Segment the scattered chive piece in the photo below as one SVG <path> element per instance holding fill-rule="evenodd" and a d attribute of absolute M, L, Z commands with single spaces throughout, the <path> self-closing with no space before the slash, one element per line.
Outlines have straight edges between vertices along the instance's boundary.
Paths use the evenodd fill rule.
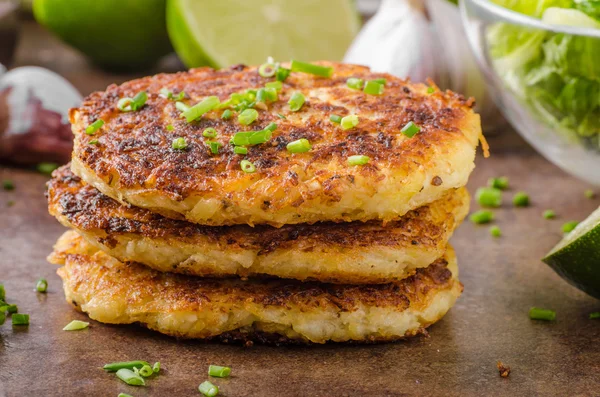
<path fill-rule="evenodd" d="M 486 187 L 478 188 L 475 195 L 477 201 L 481 206 L 486 207 L 500 207 L 502 203 L 502 191 L 498 189 L 494 188 Z"/>
<path fill-rule="evenodd" d="M 554 219 L 556 216 L 555 211 L 554 211 L 550 209 L 549 210 L 545 210 L 543 213 L 543 217 L 546 219 Z"/>
<path fill-rule="evenodd" d="M 290 98 L 288 102 L 289 107 L 290 105 L 290 110 L 293 112 L 299 111 L 305 102 L 305 98 L 303 94 L 299 92 L 295 92 Z"/>
<path fill-rule="evenodd" d="M 11 316 L 12 321 L 12 325 L 29 325 L 29 314 L 24 314 L 16 313 Z"/>
<path fill-rule="evenodd" d="M 301 72 L 315 75 L 328 78 L 332 76 L 333 72 L 333 67 L 328 67 L 302 62 L 295 60 L 291 60 L 291 71 L 296 72 Z"/>
<path fill-rule="evenodd" d="M 291 70 L 286 68 L 280 67 L 278 67 L 275 74 L 276 80 L 282 82 L 286 80 L 289 75 L 291 71 Z"/>
<path fill-rule="evenodd" d="M 556 314 L 555 312 L 551 310 L 532 307 L 529 312 L 529 315 L 530 319 L 541 320 L 550 321 L 554 321 L 556 318 Z"/>
<path fill-rule="evenodd" d="M 385 85 L 387 82 L 388 81 L 384 78 L 376 78 L 378 79 L 374 79 L 373 81 L 380 84 Z"/>
<path fill-rule="evenodd" d="M 57 169 L 59 165 L 55 163 L 49 163 L 43 162 L 45 163 L 39 163 L 36 168 L 37 168 L 38 172 L 43 173 L 41 174 L 51 175 L 53 171 Z"/>
<path fill-rule="evenodd" d="M 248 149 L 246 147 L 240 146 L 235 146 L 234 148 L 234 152 L 235 154 L 239 154 L 244 155 L 248 153 Z"/>
<path fill-rule="evenodd" d="M 401 133 L 408 137 L 408 138 L 412 138 L 415 135 L 420 131 L 420 127 L 414 123 L 415 122 L 410 121 L 401 129 Z"/>
<path fill-rule="evenodd" d="M 4 324 L 6 320 L 6 315 L 4 311 L 0 311 L 0 326 Z"/>
<path fill-rule="evenodd" d="M 3 284 L 0 284 L 0 300 L 5 300 L 5 288 Z"/>
<path fill-rule="evenodd" d="M 288 143 L 286 147 L 289 152 L 294 153 L 302 153 L 310 151 L 312 147 L 310 143 L 307 139 L 302 138 L 292 142 Z"/>
<path fill-rule="evenodd" d="M 117 103 L 117 109 L 123 112 L 127 112 L 131 111 L 131 109 L 130 105 L 133 101 L 133 99 L 128 97 L 126 97 L 119 99 L 119 101 Z"/>
<path fill-rule="evenodd" d="M 201 117 L 205 114 L 217 107 L 220 103 L 218 97 L 214 96 L 209 96 L 197 104 L 191 107 L 182 113 L 185 118 L 187 122 L 191 122 Z"/>
<path fill-rule="evenodd" d="M 431 94 L 435 92 L 435 88 L 433 87 L 428 87 L 427 92 L 429 94 Z"/>
<path fill-rule="evenodd" d="M 276 71 L 276 65 L 270 62 L 268 62 L 263 64 L 259 67 L 258 72 L 261 77 L 271 77 L 275 75 Z"/>
<path fill-rule="evenodd" d="M 203 135 L 204 137 L 213 138 L 214 138 L 217 136 L 217 132 L 215 128 L 210 127 L 205 129 L 204 128 Z"/>
<path fill-rule="evenodd" d="M 81 320 L 73 320 L 63 328 L 63 331 L 73 331 L 82 330 L 88 328 L 89 324 L 89 322 L 79 321 Z"/>
<path fill-rule="evenodd" d="M 212 154 L 217 154 L 219 153 L 219 149 L 222 145 L 221 143 L 217 142 L 209 142 L 209 147 Z"/>
<path fill-rule="evenodd" d="M 182 112 L 185 112 L 189 110 L 190 108 L 189 106 L 182 102 L 176 102 L 175 106 L 177 107 L 175 108 Z"/>
<path fill-rule="evenodd" d="M 208 371 L 208 375 L 214 377 L 224 378 L 229 376 L 232 370 L 228 367 L 214 365 L 210 365 Z"/>
<path fill-rule="evenodd" d="M 36 291 L 41 293 L 45 293 L 47 291 L 48 285 L 47 280 L 43 279 L 39 279 L 36 284 Z"/>
<path fill-rule="evenodd" d="M 562 225 L 562 229 L 563 233 L 568 233 L 572 231 L 572 230 L 580 223 L 576 221 L 571 221 L 567 222 Z"/>
<path fill-rule="evenodd" d="M 348 157 L 347 161 L 349 165 L 355 166 L 360 165 L 364 165 L 368 163 L 370 159 L 368 156 L 364 155 L 354 155 L 349 157 Z"/>
<path fill-rule="evenodd" d="M 592 312 L 594 313 L 590 313 L 589 318 L 590 319 L 600 319 L 600 312 Z"/>
<path fill-rule="evenodd" d="M 272 81 L 274 82 L 269 82 L 265 84 L 265 87 L 274 89 L 277 91 L 281 91 L 283 87 L 283 83 L 280 81 Z"/>
<path fill-rule="evenodd" d="M 96 139 L 89 141 L 89 144 L 94 145 L 96 145 L 100 142 Z"/>
<path fill-rule="evenodd" d="M 221 117 L 223 120 L 227 120 L 231 119 L 232 115 L 232 111 L 230 109 L 226 109 L 222 114 Z"/>
<path fill-rule="evenodd" d="M 471 214 L 469 218 L 473 223 L 478 224 L 483 224 L 491 222 L 493 220 L 494 216 L 492 212 L 487 210 L 480 210 Z"/>
<path fill-rule="evenodd" d="M 145 365 L 149 365 L 149 363 L 145 361 L 139 360 L 135 360 L 137 361 L 117 362 L 111 363 L 103 365 L 103 369 L 109 372 L 114 372 L 119 370 L 120 369 L 126 369 L 141 368 Z"/>
<path fill-rule="evenodd" d="M 143 378 L 130 369 L 125 368 L 121 368 L 116 372 L 116 376 L 127 384 L 134 386 L 145 386 L 145 382 Z"/>
<path fill-rule="evenodd" d="M 495 225 L 491 227 L 490 228 L 490 234 L 494 237 L 501 237 L 501 231 L 499 227 Z"/>
<path fill-rule="evenodd" d="M 593 190 L 589 189 L 584 192 L 584 196 L 589 199 L 591 199 L 595 198 L 595 192 Z"/>
<path fill-rule="evenodd" d="M 141 91 L 134 96 L 130 105 L 132 111 L 136 111 L 142 108 L 145 104 L 147 100 L 147 94 L 145 91 Z"/>
<path fill-rule="evenodd" d="M 174 126 L 172 124 L 168 124 L 170 125 L 167 125 L 166 129 L 169 131 L 173 131 L 174 130 Z"/>
<path fill-rule="evenodd" d="M 116 397 L 132 397 L 134 396 L 124 393 L 118 393 L 120 394 Z"/>
<path fill-rule="evenodd" d="M 165 87 L 160 90 L 160 95 L 170 100 L 179 101 L 185 98 L 186 95 L 184 91 L 180 91 L 178 95 L 175 96 L 172 92 Z"/>
<path fill-rule="evenodd" d="M 384 85 L 372 80 L 366 83 L 363 90 L 366 94 L 373 95 L 379 95 L 383 94 L 384 90 Z"/>
<path fill-rule="evenodd" d="M 155 362 L 153 366 L 152 367 L 153 372 L 155 373 L 159 373 L 161 368 L 160 362 Z"/>
<path fill-rule="evenodd" d="M 15 189 L 15 186 L 12 180 L 3 180 L 2 183 L 3 189 L 7 191 L 11 191 Z"/>
<path fill-rule="evenodd" d="M 214 385 L 210 382 L 209 381 L 205 381 L 199 385 L 198 390 L 204 395 L 208 397 L 213 397 L 217 396 L 219 391 L 218 387 Z"/>
<path fill-rule="evenodd" d="M 172 142 L 172 148 L 176 150 L 183 150 L 187 148 L 187 143 L 183 137 L 181 137 L 174 139 Z"/>
<path fill-rule="evenodd" d="M 503 177 L 493 178 L 488 179 L 488 186 L 492 188 L 501 189 L 499 190 L 504 190 L 508 188 L 508 178 L 504 176 Z"/>
<path fill-rule="evenodd" d="M 17 313 L 18 312 L 18 308 L 16 304 L 9 304 L 6 309 L 7 312 L 11 314 Z"/>
<path fill-rule="evenodd" d="M 253 123 L 258 117 L 259 116 L 258 112 L 254 109 L 246 109 L 238 115 L 238 122 L 243 125 L 249 125 Z"/>
<path fill-rule="evenodd" d="M 342 120 L 342 117 L 338 115 L 332 114 L 329 119 L 330 119 L 331 122 L 338 124 L 340 124 Z"/>
<path fill-rule="evenodd" d="M 243 160 L 240 162 L 240 166 L 243 172 L 248 173 L 253 173 L 257 170 L 256 169 L 255 165 L 251 162 L 247 160 Z"/>
<path fill-rule="evenodd" d="M 362 79 L 351 77 L 346 80 L 346 84 L 349 88 L 357 90 L 360 90 L 363 86 L 364 82 Z"/>
<path fill-rule="evenodd" d="M 345 130 L 347 130 L 353 128 L 357 126 L 359 122 L 359 119 L 357 115 L 349 115 L 344 117 L 343 117 L 340 122 L 341 127 Z"/>
<path fill-rule="evenodd" d="M 526 193 L 521 191 L 516 193 L 513 198 L 513 202 L 514 206 L 519 207 L 525 207 L 529 206 L 530 201 L 529 197 Z"/>
<path fill-rule="evenodd" d="M 152 367 L 148 365 L 144 365 L 143 367 L 139 369 L 139 375 L 143 376 L 141 377 L 146 377 L 146 378 L 154 374 Z"/>
<path fill-rule="evenodd" d="M 105 123 L 102 119 L 98 119 L 86 127 L 85 133 L 88 135 L 94 135 L 94 133 L 100 129 L 104 124 Z"/>
<path fill-rule="evenodd" d="M 287 119 L 286 116 L 282 115 L 284 114 L 278 113 L 277 116 L 281 119 Z"/>
<path fill-rule="evenodd" d="M 261 88 L 257 91 L 256 98 L 256 102 L 259 103 L 266 103 L 269 98 L 267 92 L 265 88 Z"/>

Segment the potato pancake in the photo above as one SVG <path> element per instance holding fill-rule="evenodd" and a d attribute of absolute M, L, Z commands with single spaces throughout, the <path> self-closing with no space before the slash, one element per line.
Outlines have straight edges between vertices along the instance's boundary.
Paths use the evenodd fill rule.
<path fill-rule="evenodd" d="M 449 91 L 443 91 L 354 65 L 320 62 L 322 66 L 334 68 L 331 79 L 292 71 L 277 94 L 258 103 L 256 91 L 275 79 L 261 77 L 256 68 L 240 65 L 222 70 L 203 68 L 172 74 L 161 74 L 131 81 L 88 96 L 80 107 L 70 111 L 75 141 L 72 169 L 74 173 L 113 199 L 157 212 L 169 217 L 206 225 L 261 224 L 281 225 L 327 221 L 341 222 L 396 219 L 411 210 L 440 199 L 446 191 L 464 186 L 474 166 L 475 148 L 482 137 L 479 115 L 473 112 L 474 100 Z M 217 97 L 221 105 L 189 123 L 180 110 L 201 103 L 211 96 Z M 346 85 L 350 77 L 365 80 L 386 79 L 382 94 L 372 95 Z M 247 146 L 236 146 L 248 154 L 237 154 L 230 140 L 240 131 L 253 131 L 264 143 L 252 144 L 246 133 Z M 146 92 L 147 100 L 136 111 L 120 111 L 117 106 L 121 100 L 121 107 L 140 92 Z M 312 149 L 302 153 L 289 152 L 287 144 L 305 138 Z M 331 116 L 357 116 L 357 125 L 330 121 Z M 297 112 L 288 103 L 291 97 L 301 93 L 305 101 Z M 350 165 L 349 156 L 368 156 L 368 162 L 363 165 Z M 254 106 L 252 118 L 238 117 L 244 106 Z M 403 128 L 412 122 L 415 126 L 402 133 Z M 248 100 L 237 104 L 239 94 Z M 230 119 L 222 113 L 233 110 Z M 172 98 L 181 95 L 180 105 Z"/>
<path fill-rule="evenodd" d="M 67 301 L 97 321 L 114 324 L 138 323 L 165 334 L 187 338 L 207 338 L 243 334 L 245 339 L 262 338 L 263 334 L 280 335 L 285 339 L 315 343 L 355 341 L 388 341 L 414 335 L 440 319 L 453 305 L 463 288 L 457 277 L 456 259 L 450 246 L 444 257 L 406 279 L 395 283 L 363 286 L 310 283 L 278 279 L 255 281 L 201 278 L 159 272 L 135 263 L 122 263 L 93 247 L 72 230 L 61 237 L 49 259 L 52 263 L 64 265 L 57 271 L 63 281 Z"/>
<path fill-rule="evenodd" d="M 383 226 L 380 221 L 341 223 L 323 222 L 310 225 L 286 225 L 282 229 L 260 224 L 253 228 L 247 225 L 227 226 L 203 226 L 179 220 L 168 219 L 141 208 L 124 206 L 83 182 L 65 166 L 55 171 L 48 185 L 49 212 L 64 225 L 74 229 L 91 243 L 119 260 L 139 262 L 160 271 L 212 277 L 237 275 L 242 277 L 266 275 L 303 280 L 316 280 L 324 282 L 362 284 L 386 283 L 408 277 L 418 268 L 425 267 L 443 255 L 449 238 L 468 212 L 469 198 L 465 188 L 448 190 L 438 201 L 411 211 L 402 217 Z"/>

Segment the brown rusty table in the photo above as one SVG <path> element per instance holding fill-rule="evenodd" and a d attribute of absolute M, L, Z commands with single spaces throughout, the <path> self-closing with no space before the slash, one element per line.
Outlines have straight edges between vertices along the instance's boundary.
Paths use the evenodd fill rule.
<path fill-rule="evenodd" d="M 493 239 L 486 228 L 466 222 L 453 237 L 465 292 L 444 320 L 430 328 L 430 335 L 398 343 L 367 346 L 335 345 L 304 347 L 256 346 L 249 348 L 168 338 L 136 326 L 109 326 L 91 321 L 90 329 L 79 332 L 63 332 L 62 327 L 73 319 L 86 320 L 86 316 L 75 312 L 64 300 L 60 279 L 45 258 L 63 228 L 47 214 L 43 193 L 46 177 L 30 171 L 0 168 L 0 179 L 13 179 L 17 188 L 12 192 L 0 191 L 0 281 L 5 284 L 9 299 L 31 316 L 31 325 L 25 329 L 11 328 L 10 321 L 0 328 L 0 396 L 116 396 L 121 391 L 137 396 L 198 396 L 197 385 L 205 380 L 208 364 L 230 365 L 233 371 L 230 379 L 216 380 L 224 396 L 372 396 L 431 395 L 465 396 L 600 395 L 600 321 L 588 320 L 588 313 L 600 310 L 600 302 L 569 286 L 539 260 L 561 237 L 560 225 L 567 220 L 581 220 L 600 204 L 600 200 L 584 199 L 583 192 L 588 186 L 572 178 L 539 157 L 513 133 L 508 130 L 490 140 L 494 155 L 488 160 L 479 159 L 470 183 L 471 191 L 484 184 L 488 177 L 508 175 L 513 190 L 505 195 L 507 203 L 496 214 L 504 237 Z M 82 59 L 30 25 L 21 44 L 19 64 L 42 64 L 61 72 L 85 93 L 132 76 L 113 76 L 91 69 Z M 150 380 L 147 388 L 132 388 L 99 368 L 106 362 L 134 359 L 161 362 L 165 370 L 158 378 Z M 527 312 L 532 305 L 555 309 L 558 321 L 551 323 L 530 321 Z M 518 188 L 530 192 L 533 206 L 523 209 L 512 208 L 508 199 Z M 49 59 L 34 58 L 24 45 L 55 48 Z M 509 378 L 501 378 L 495 366 L 498 359 L 513 368 Z M 48 278 L 48 294 L 39 294 L 33 291 L 37 278 Z M 543 220 L 541 213 L 550 207 L 559 214 L 556 220 Z"/>

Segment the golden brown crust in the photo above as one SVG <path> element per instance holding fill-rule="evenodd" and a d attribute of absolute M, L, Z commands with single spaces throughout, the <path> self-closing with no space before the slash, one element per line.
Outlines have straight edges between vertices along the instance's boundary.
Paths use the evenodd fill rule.
<path fill-rule="evenodd" d="M 279 101 L 270 105 L 268 110 L 259 112 L 259 119 L 250 127 L 240 126 L 234 117 L 229 122 L 220 118 L 221 111 L 213 111 L 191 124 L 180 118 L 174 102 L 159 96 L 159 90 L 165 86 L 174 92 L 186 91 L 190 105 L 209 95 L 217 95 L 223 102 L 231 93 L 262 87 L 269 80 L 259 76 L 254 67 L 238 66 L 218 71 L 205 68 L 174 74 L 162 74 L 108 87 L 106 91 L 94 93 L 87 97 L 80 108 L 70 111 L 76 140 L 74 155 L 75 172 L 100 188 L 113 197 L 175 217 L 180 213 L 192 221 L 205 224 L 266 223 L 274 224 L 357 219 L 365 203 L 351 203 L 346 212 L 311 215 L 311 209 L 340 205 L 350 190 L 363 189 L 367 195 L 375 195 L 379 185 L 389 185 L 408 192 L 407 201 L 423 187 L 429 185 L 433 175 L 418 188 L 408 182 L 411 174 L 418 175 L 445 156 L 450 169 L 456 162 L 453 156 L 471 157 L 481 133 L 477 116 L 471 109 L 472 101 L 448 91 L 428 94 L 426 85 L 412 83 L 386 74 L 372 73 L 365 67 L 332 63 L 335 69 L 334 77 L 326 79 L 293 72 L 285 82 Z M 246 158 L 256 165 L 257 173 L 247 175 L 240 170 L 241 156 L 234 154 L 229 140 L 236 131 L 262 129 L 271 122 L 279 124 L 270 142 L 249 148 Z M 347 88 L 345 80 L 352 75 L 366 80 L 384 77 L 387 81 L 384 94 L 377 97 Z M 138 112 L 122 113 L 115 108 L 119 98 L 135 95 L 138 91 L 147 91 L 149 98 L 145 106 Z M 218 219 L 211 222 L 211 215 L 191 213 L 195 202 L 184 201 L 190 197 L 199 197 L 203 200 L 213 199 L 219 202 Z M 346 131 L 328 120 L 330 114 L 347 115 L 353 113 L 360 115 L 359 126 Z M 208 127 L 214 127 L 219 133 L 217 140 L 224 145 L 217 156 L 211 154 L 201 133 Z M 293 155 L 286 150 L 286 143 L 301 138 L 308 138 L 314 147 L 310 152 Z M 295 91 L 302 91 L 308 100 L 300 112 L 290 112 L 286 101 Z M 345 163 L 349 155 L 368 155 L 371 161 L 363 167 L 350 167 Z M 414 138 L 405 138 L 399 131 L 410 120 L 422 127 Z M 100 117 L 106 124 L 93 136 L 85 135 L 85 127 Z M 171 142 L 176 137 L 185 137 L 189 147 L 184 151 L 171 149 Z M 361 219 L 388 218 L 403 214 L 383 214 L 367 213 L 360 215 Z M 259 214 L 243 208 L 242 204 L 260 209 Z M 169 209 L 161 200 L 174 202 Z M 174 125 L 174 131 L 167 131 L 167 125 Z M 276 114 L 283 114 L 287 119 L 280 119 Z M 99 144 L 91 145 L 90 140 L 97 140 Z M 455 171 L 469 173 L 470 169 Z M 142 196 L 153 197 L 145 201 Z"/>

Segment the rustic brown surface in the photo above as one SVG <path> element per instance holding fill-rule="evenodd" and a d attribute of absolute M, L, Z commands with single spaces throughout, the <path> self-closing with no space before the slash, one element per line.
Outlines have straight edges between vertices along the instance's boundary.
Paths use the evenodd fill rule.
<path fill-rule="evenodd" d="M 600 302 L 583 294 L 563 281 L 538 259 L 561 238 L 560 226 L 564 221 L 582 219 L 600 204 L 600 200 L 587 200 L 582 193 L 588 186 L 570 177 L 538 156 L 511 132 L 506 131 L 490 141 L 494 155 L 488 160 L 479 159 L 470 184 L 472 191 L 491 176 L 508 175 L 513 189 L 505 195 L 506 201 L 518 188 L 528 191 L 533 199 L 531 208 L 515 209 L 507 204 L 497 211 L 498 224 L 505 235 L 498 239 L 491 238 L 486 226 L 475 226 L 466 221 L 453 238 L 465 291 L 457 304 L 442 321 L 430 329 L 430 338 L 420 337 L 404 342 L 371 346 L 336 345 L 282 348 L 266 346 L 244 347 L 176 340 L 133 326 L 107 326 L 92 321 L 89 330 L 68 333 L 60 329 L 73 319 L 87 319 L 84 315 L 74 312 L 64 300 L 60 282 L 53 267 L 44 260 L 53 243 L 64 229 L 47 214 L 43 194 L 46 177 L 29 171 L 0 168 L 0 179 L 13 178 L 17 188 L 14 192 L 0 191 L 0 280 L 5 284 L 8 298 L 31 316 L 31 325 L 24 329 L 11 328 L 10 321 L 0 328 L 0 396 L 63 396 L 67 395 L 112 396 L 125 392 L 138 396 L 198 396 L 197 385 L 206 379 L 207 364 L 231 365 L 233 372 L 231 379 L 215 380 L 225 396 L 449 395 L 518 395 L 597 395 L 600 369 L 600 322 L 587 319 L 590 312 L 600 310 Z M 116 77 L 93 71 L 77 56 L 31 28 L 26 33 L 18 58 L 20 64 L 43 64 L 62 72 L 86 93 L 109 83 L 130 77 Z M 160 360 L 165 370 L 162 375 L 149 381 L 147 388 L 132 388 L 100 369 L 105 362 L 131 359 Z M 530 321 L 526 312 L 533 305 L 557 310 L 557 322 L 549 323 Z M 22 48 L 35 42 L 37 46 L 51 46 L 65 58 L 45 62 Z M 49 292 L 44 295 L 32 291 L 38 277 L 48 278 Z M 500 378 L 496 365 L 498 359 L 512 369 L 509 378 Z M 540 214 L 549 207 L 558 213 L 557 220 L 544 220 Z M 15 200 L 15 206 L 7 207 L 8 200 Z"/>

